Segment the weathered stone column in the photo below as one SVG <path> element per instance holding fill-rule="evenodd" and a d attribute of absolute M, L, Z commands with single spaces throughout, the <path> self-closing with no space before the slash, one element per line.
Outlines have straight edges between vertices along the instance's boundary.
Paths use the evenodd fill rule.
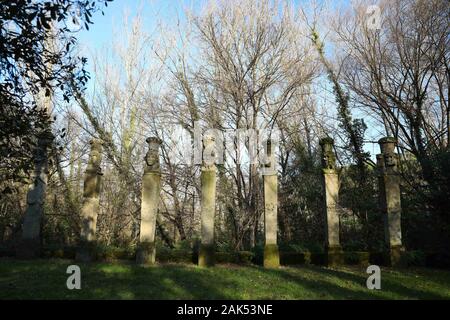
<path fill-rule="evenodd" d="M 207 267 L 214 265 L 215 261 L 214 227 L 216 192 L 216 176 L 215 153 L 215 137 L 207 135 L 203 137 L 203 153 L 201 173 L 201 242 L 199 250 L 198 265 Z"/>
<path fill-rule="evenodd" d="M 323 186 L 325 194 L 324 212 L 326 241 L 325 240 L 326 262 L 328 266 L 338 265 L 343 263 L 343 252 L 340 245 L 339 232 L 339 214 L 337 208 L 339 189 L 339 181 L 335 163 L 336 159 L 333 148 L 334 142 L 333 138 L 324 138 L 320 140 L 320 144 L 322 151 L 322 158 Z"/>
<path fill-rule="evenodd" d="M 274 144 L 269 138 L 266 142 L 266 162 L 263 167 L 262 173 L 264 182 L 264 216 L 265 236 L 264 259 L 263 265 L 267 268 L 274 268 L 279 267 L 280 263 L 279 252 L 277 244 L 278 221 L 277 219 L 278 197 L 277 188 L 278 183 L 277 179 L 278 177 L 276 167 Z"/>
<path fill-rule="evenodd" d="M 140 235 L 138 248 L 136 258 L 136 263 L 143 265 L 151 265 L 155 263 L 156 252 L 155 243 L 156 222 L 160 197 L 161 181 L 161 174 L 159 158 L 159 150 L 162 140 L 156 137 L 151 137 L 146 140 L 148 144 L 148 151 L 145 157 L 144 172 L 142 180 L 141 218 L 140 225 Z"/>
<path fill-rule="evenodd" d="M 45 195 L 48 176 L 48 149 L 52 142 L 54 137 L 50 131 L 43 131 L 38 137 L 38 143 L 35 151 L 34 164 L 35 167 L 31 185 L 27 194 L 27 207 L 25 213 L 21 240 L 17 249 L 17 258 L 27 259 L 36 258 L 40 255 L 41 240 L 40 237 L 41 226 L 41 222 L 43 214 L 43 206 L 45 199 Z"/>
<path fill-rule="evenodd" d="M 102 174 L 101 170 L 102 150 L 102 144 L 100 139 L 94 139 L 90 141 L 91 149 L 89 160 L 85 173 L 84 185 L 83 202 L 81 212 L 81 221 L 80 244 L 76 256 L 76 260 L 84 262 L 88 262 L 94 259 L 94 251 L 96 236 L 97 217 L 100 209 L 99 202 L 100 187 Z"/>
<path fill-rule="evenodd" d="M 385 241 L 387 248 L 387 264 L 394 266 L 400 263 L 401 254 L 404 250 L 402 245 L 401 224 L 401 210 L 400 183 L 398 173 L 398 157 L 395 153 L 396 139 L 391 137 L 386 137 L 379 140 L 381 154 L 377 154 L 377 161 L 379 180 L 379 195 L 380 207 L 383 215 L 385 235 Z"/>

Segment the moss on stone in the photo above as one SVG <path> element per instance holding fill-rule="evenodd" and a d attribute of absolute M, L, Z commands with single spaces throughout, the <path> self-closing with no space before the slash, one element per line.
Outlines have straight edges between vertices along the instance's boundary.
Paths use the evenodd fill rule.
<path fill-rule="evenodd" d="M 325 255 L 326 261 L 325 261 L 327 266 L 334 266 L 343 265 L 344 263 L 344 254 L 342 248 L 339 246 L 334 246 L 330 247 L 326 247 L 326 253 Z"/>
<path fill-rule="evenodd" d="M 395 267 L 401 267 L 405 266 L 405 260 L 401 258 L 405 252 L 404 247 L 402 246 L 391 246 L 386 252 L 386 261 L 388 266 Z"/>
<path fill-rule="evenodd" d="M 143 243 L 139 243 L 136 253 L 136 263 L 140 265 L 151 265 L 155 264 L 156 251 L 155 244 L 154 242 L 141 242 Z"/>
<path fill-rule="evenodd" d="M 264 248 L 264 260 L 263 264 L 265 268 L 276 268 L 280 266 L 280 260 L 278 246 L 275 244 L 266 244 Z"/>
<path fill-rule="evenodd" d="M 380 139 L 379 139 L 378 143 L 380 144 L 387 143 L 395 143 L 398 141 L 393 137 L 384 137 Z"/>
<path fill-rule="evenodd" d="M 75 257 L 76 261 L 83 262 L 85 263 L 95 261 L 97 258 L 97 243 L 94 241 L 81 241 L 78 247 Z"/>
<path fill-rule="evenodd" d="M 202 267 L 207 267 L 214 266 L 215 262 L 215 245 L 213 244 L 200 244 L 198 261 L 198 265 Z"/>

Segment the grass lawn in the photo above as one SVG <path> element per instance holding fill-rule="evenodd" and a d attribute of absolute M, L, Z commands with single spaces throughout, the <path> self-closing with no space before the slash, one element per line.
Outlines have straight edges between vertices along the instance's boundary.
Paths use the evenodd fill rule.
<path fill-rule="evenodd" d="M 66 285 L 67 276 L 66 268 L 74 262 L 67 260 L 18 261 L 9 259 L 0 259 L 0 299 L 450 299 L 450 271 L 427 269 L 413 269 L 397 270 L 381 268 L 381 290 L 367 290 L 366 285 L 367 275 L 362 267 L 343 267 L 332 269 L 316 266 L 285 267 L 275 270 L 267 270 L 257 266 L 246 266 L 220 265 L 213 268 L 203 269 L 193 265 L 170 264 L 144 268 L 126 263 L 102 263 L 85 265 L 79 264 L 81 271 L 81 290 L 67 290 Z"/>

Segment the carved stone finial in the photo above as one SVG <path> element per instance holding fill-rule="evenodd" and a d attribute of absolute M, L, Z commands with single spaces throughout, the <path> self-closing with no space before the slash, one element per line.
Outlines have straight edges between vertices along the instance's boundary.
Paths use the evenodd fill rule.
<path fill-rule="evenodd" d="M 101 169 L 102 151 L 102 140 L 93 138 L 90 142 L 91 149 L 88 162 L 88 166 L 86 171 L 91 171 L 95 172 L 100 175 L 102 175 Z"/>
<path fill-rule="evenodd" d="M 276 167 L 275 152 L 276 144 L 275 146 L 275 141 L 270 138 L 268 138 L 264 143 L 264 145 L 265 159 L 263 159 L 264 163 L 261 165 L 262 169 L 262 174 L 265 175 L 272 175 L 277 174 Z"/>
<path fill-rule="evenodd" d="M 397 165 L 397 155 L 395 154 L 396 140 L 395 138 L 391 137 L 383 137 L 385 138 L 381 138 L 378 142 L 380 146 L 381 154 L 377 155 L 377 161 L 378 165 L 382 170 L 391 169 L 395 169 Z"/>
<path fill-rule="evenodd" d="M 215 164 L 216 156 L 215 143 L 216 139 L 214 135 L 210 135 L 206 134 L 203 138 L 203 146 L 202 159 L 203 165 L 205 169 L 212 169 Z"/>
<path fill-rule="evenodd" d="M 329 137 L 325 137 L 327 138 L 322 138 L 319 143 L 321 147 L 322 151 L 322 165 L 323 169 L 332 170 L 336 169 L 336 157 L 333 150 L 334 140 Z"/>
<path fill-rule="evenodd" d="M 264 165 L 266 168 L 270 168 L 271 167 L 274 160 L 273 144 L 271 138 L 267 139 L 265 144 L 266 150 L 265 149 L 266 155 L 266 161 Z"/>
<path fill-rule="evenodd" d="M 395 138 L 391 137 L 383 137 L 385 138 L 381 138 L 378 142 L 380 146 L 381 151 L 383 154 L 390 153 L 394 153 L 395 151 L 395 147 L 397 142 Z"/>
<path fill-rule="evenodd" d="M 150 137 L 145 140 L 148 144 L 148 150 L 146 154 L 144 159 L 145 161 L 144 173 L 151 172 L 159 172 L 160 170 L 159 155 L 159 150 L 161 143 L 162 145 L 162 141 L 160 138 L 156 137 Z"/>

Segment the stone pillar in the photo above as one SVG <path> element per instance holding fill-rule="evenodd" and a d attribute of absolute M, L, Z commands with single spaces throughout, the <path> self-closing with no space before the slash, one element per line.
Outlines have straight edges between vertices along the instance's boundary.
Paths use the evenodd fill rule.
<path fill-rule="evenodd" d="M 201 173 L 201 242 L 199 250 L 198 265 L 206 267 L 214 265 L 215 248 L 214 239 L 215 197 L 216 199 L 216 176 L 215 153 L 215 138 L 212 136 L 203 136 L 203 153 Z"/>
<path fill-rule="evenodd" d="M 136 258 L 136 263 L 143 265 L 151 265 L 155 263 L 156 250 L 155 245 L 156 222 L 160 197 L 161 181 L 161 174 L 159 158 L 159 150 L 162 140 L 156 137 L 151 137 L 146 140 L 148 144 L 148 151 L 145 157 L 144 172 L 142 180 L 141 218 L 140 225 L 140 235 L 138 248 Z"/>
<path fill-rule="evenodd" d="M 343 264 L 343 252 L 340 245 L 339 232 L 339 214 L 337 208 L 339 189 L 339 181 L 335 163 L 336 159 L 333 148 L 334 142 L 333 138 L 324 138 L 320 140 L 320 144 L 322 151 L 322 158 L 323 186 L 325 194 L 324 212 L 325 222 L 325 231 L 326 237 L 325 241 L 326 263 L 329 266 Z"/>
<path fill-rule="evenodd" d="M 40 255 L 41 240 L 40 236 L 41 226 L 41 222 L 43 214 L 43 206 L 45 199 L 45 195 L 48 176 L 48 149 L 52 142 L 54 137 L 50 131 L 45 131 L 38 135 L 38 143 L 35 151 L 34 164 L 34 171 L 31 185 L 27 194 L 27 205 L 24 218 L 22 234 L 22 237 L 17 249 L 17 258 L 27 259 L 36 258 Z"/>
<path fill-rule="evenodd" d="M 80 244 L 76 256 L 76 260 L 83 262 L 89 262 L 95 259 L 93 250 L 94 251 L 96 236 L 97 217 L 100 209 L 99 202 L 100 187 L 102 174 L 101 170 L 102 150 L 102 145 L 101 140 L 97 139 L 90 140 L 91 150 L 87 167 L 85 172 L 83 197 L 84 198 L 81 210 L 81 221 Z"/>
<path fill-rule="evenodd" d="M 396 139 L 391 137 L 386 137 L 379 140 L 381 154 L 377 154 L 377 159 L 379 186 L 379 196 L 380 206 L 383 216 L 384 221 L 385 239 L 387 250 L 387 264 L 394 266 L 399 265 L 402 252 L 405 250 L 402 245 L 401 224 L 401 209 L 400 186 L 398 171 L 398 155 L 395 153 Z"/>
<path fill-rule="evenodd" d="M 266 162 L 263 167 L 262 173 L 264 182 L 264 216 L 265 236 L 264 259 L 263 265 L 267 268 L 274 268 L 279 267 L 280 263 L 279 252 L 277 244 L 277 233 L 278 229 L 277 212 L 278 205 L 277 182 L 277 175 L 275 155 L 274 156 L 275 146 L 269 138 L 266 142 Z"/>

